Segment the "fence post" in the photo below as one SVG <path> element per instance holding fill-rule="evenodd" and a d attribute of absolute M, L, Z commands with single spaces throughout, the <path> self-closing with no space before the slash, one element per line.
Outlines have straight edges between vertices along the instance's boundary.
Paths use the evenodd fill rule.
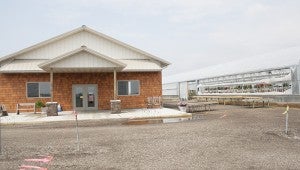
<path fill-rule="evenodd" d="M 285 127 L 285 133 L 288 134 L 288 115 L 289 107 L 287 104 L 286 110 L 283 114 L 287 115 L 286 116 Z"/>
<path fill-rule="evenodd" d="M 80 148 L 79 143 L 79 138 L 78 125 L 78 114 L 74 108 L 73 114 L 75 115 L 76 125 L 76 130 L 77 144 L 77 150 L 78 152 Z"/>

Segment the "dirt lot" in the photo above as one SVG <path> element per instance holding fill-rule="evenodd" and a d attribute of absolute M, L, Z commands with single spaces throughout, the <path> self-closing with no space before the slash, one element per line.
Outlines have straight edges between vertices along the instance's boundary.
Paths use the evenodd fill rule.
<path fill-rule="evenodd" d="M 54 157 L 50 164 L 48 169 L 299 169 L 300 165 L 300 109 L 290 109 L 290 133 L 287 137 L 283 132 L 285 123 L 282 113 L 285 108 L 261 108 L 251 109 L 238 106 L 217 106 L 215 111 L 198 113 L 194 114 L 194 120 L 179 123 L 135 125 L 115 125 L 105 126 L 99 125 L 95 122 L 89 122 L 81 123 L 79 128 L 80 138 L 80 151 L 76 151 L 76 130 L 71 122 L 55 128 L 55 124 L 40 125 L 10 126 L 2 127 L 2 154 L 0 158 L 0 169 L 18 169 L 21 164 L 31 164 L 23 160 L 27 158 L 35 158 L 41 155 L 49 155 Z"/>

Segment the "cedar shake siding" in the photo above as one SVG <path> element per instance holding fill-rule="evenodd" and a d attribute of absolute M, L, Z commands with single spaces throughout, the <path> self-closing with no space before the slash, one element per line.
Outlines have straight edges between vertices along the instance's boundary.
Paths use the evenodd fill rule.
<path fill-rule="evenodd" d="M 64 110 L 73 110 L 72 95 L 72 85 L 77 84 L 96 84 L 98 87 L 98 110 L 110 109 L 110 102 L 113 98 L 114 88 L 113 73 L 102 73 L 54 73 L 53 78 L 53 101 L 60 103 Z M 16 112 L 16 103 L 33 103 L 39 100 L 46 102 L 50 101 L 51 98 L 27 98 L 26 86 L 27 82 L 50 82 L 50 73 L 0 73 L 0 103 L 4 104 L 9 112 Z M 117 72 L 117 80 L 138 80 L 140 83 L 140 88 L 139 95 L 125 96 L 117 96 L 117 98 L 121 100 L 122 107 L 123 109 L 132 108 L 146 108 L 146 98 L 152 96 L 162 96 L 162 78 L 161 71 L 157 72 Z"/>

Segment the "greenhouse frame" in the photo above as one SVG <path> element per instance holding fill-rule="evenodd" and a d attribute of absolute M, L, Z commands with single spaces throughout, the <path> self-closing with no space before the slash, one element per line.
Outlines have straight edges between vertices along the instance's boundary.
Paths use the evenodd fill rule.
<path fill-rule="evenodd" d="M 272 95 L 300 95 L 300 67 L 299 63 L 300 55 L 300 47 L 294 47 L 270 53 L 246 58 L 234 61 L 224 63 L 204 68 L 169 76 L 164 77 L 163 82 L 163 96 L 177 96 L 183 99 L 187 99 L 189 95 Z"/>

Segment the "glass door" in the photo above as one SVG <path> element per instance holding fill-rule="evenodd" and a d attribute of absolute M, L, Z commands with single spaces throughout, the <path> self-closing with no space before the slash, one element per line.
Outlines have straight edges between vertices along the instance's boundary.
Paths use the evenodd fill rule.
<path fill-rule="evenodd" d="M 81 86 L 75 86 L 74 90 L 75 92 L 75 108 L 83 108 L 83 87 Z"/>
<path fill-rule="evenodd" d="M 87 107 L 90 108 L 94 108 L 96 105 L 96 101 L 95 103 L 96 96 L 95 98 L 96 94 L 96 90 L 97 90 L 95 86 L 91 85 L 88 85 L 87 88 Z"/>
<path fill-rule="evenodd" d="M 73 108 L 77 110 L 98 110 L 98 98 L 97 85 L 95 84 L 79 85 L 79 84 L 77 85 L 73 85 Z"/>

